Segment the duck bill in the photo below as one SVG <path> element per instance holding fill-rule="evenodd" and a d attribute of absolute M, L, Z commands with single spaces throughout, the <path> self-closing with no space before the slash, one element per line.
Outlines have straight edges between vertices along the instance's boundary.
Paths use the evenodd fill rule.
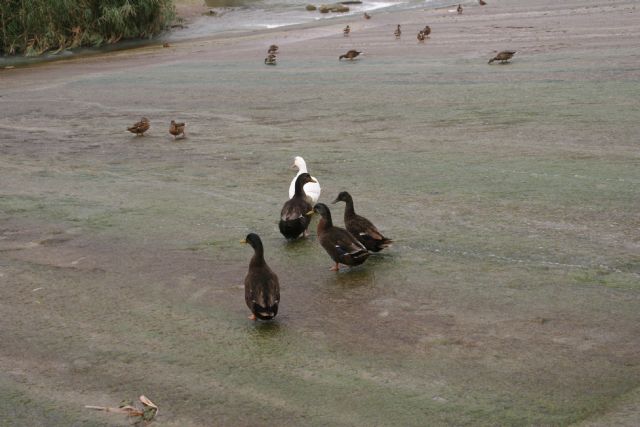
<path fill-rule="evenodd" d="M 306 216 L 311 215 L 312 215 L 314 214 L 314 210 L 312 210 L 308 212 L 304 215 L 308 215 Z"/>
<path fill-rule="evenodd" d="M 315 178 L 311 177 L 311 181 L 310 182 L 314 183 L 318 183 L 318 182 Z"/>
<path fill-rule="evenodd" d="M 242 243 L 246 244 L 247 243 L 246 239 L 242 239 L 241 241 L 240 239 L 240 243 Z"/>
<path fill-rule="evenodd" d="M 339 202 L 339 199 L 337 198 L 330 203 L 334 204 L 336 203 Z"/>

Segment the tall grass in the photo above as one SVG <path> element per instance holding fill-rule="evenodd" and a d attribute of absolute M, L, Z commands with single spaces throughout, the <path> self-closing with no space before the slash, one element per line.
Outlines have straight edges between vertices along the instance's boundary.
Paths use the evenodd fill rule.
<path fill-rule="evenodd" d="M 82 46 L 97 46 L 107 43 L 114 43 L 121 39 L 150 37 L 157 34 L 169 25 L 174 16 L 173 0 L 0 0 L 0 54 L 23 54 L 28 56 L 37 55 L 50 50 L 57 50 Z"/>

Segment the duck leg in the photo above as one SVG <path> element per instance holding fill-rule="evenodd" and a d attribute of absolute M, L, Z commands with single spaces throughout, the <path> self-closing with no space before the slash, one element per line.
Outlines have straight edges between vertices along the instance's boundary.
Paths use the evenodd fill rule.
<path fill-rule="evenodd" d="M 256 316 L 253 314 L 252 314 L 247 318 L 250 320 L 256 321 Z"/>
<path fill-rule="evenodd" d="M 336 262 L 335 265 L 330 268 L 330 271 L 337 271 L 335 272 L 339 271 L 339 263 Z"/>

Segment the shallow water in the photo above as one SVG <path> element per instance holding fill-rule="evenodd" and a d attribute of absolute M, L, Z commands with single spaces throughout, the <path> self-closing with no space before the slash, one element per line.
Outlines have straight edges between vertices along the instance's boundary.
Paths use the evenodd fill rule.
<path fill-rule="evenodd" d="M 329 46 L 309 53 L 299 44 L 282 45 L 278 67 L 264 67 L 250 54 L 235 59 L 207 56 L 53 79 L 49 83 L 2 88 L 0 263 L 0 367 L 0 411 L 19 424 L 115 424 L 118 416 L 84 412 L 83 405 L 111 405 L 144 393 L 160 406 L 158 425 L 568 425 L 607 409 L 613 400 L 638 386 L 638 309 L 640 267 L 637 214 L 640 189 L 636 79 L 617 74 L 620 64 L 599 63 L 597 51 L 557 67 L 524 58 L 507 66 L 488 67 L 474 57 L 415 56 L 402 62 L 374 38 L 362 60 L 339 63 Z M 356 209 L 397 242 L 356 269 L 328 272 L 331 261 L 312 235 L 309 239 L 288 243 L 279 235 L 276 221 L 294 171 L 288 168 L 295 155 L 302 155 L 323 189 L 322 202 L 330 201 L 343 189 L 353 194 Z M 282 296 L 281 312 L 273 323 L 249 322 L 241 288 L 252 248 L 238 243 L 249 231 L 262 235 L 267 261 L 280 277 Z M 153 123 L 147 136 L 135 138 L 123 130 L 143 114 Z M 166 131 L 171 118 L 187 121 L 187 138 L 174 143 Z M 341 223 L 343 204 L 330 206 L 336 222 Z M 552 61 L 552 52 L 537 57 Z"/>
<path fill-rule="evenodd" d="M 350 11 L 343 13 L 321 13 L 317 10 L 308 12 L 305 8 L 309 3 L 318 7 L 324 4 L 330 4 L 339 2 L 316 2 L 302 3 L 298 1 L 278 0 L 247 1 L 243 0 L 221 1 L 215 0 L 207 3 L 216 14 L 203 16 L 188 24 L 186 28 L 176 31 L 165 37 L 170 40 L 181 40 L 224 33 L 234 33 L 279 28 L 336 19 L 336 18 L 349 19 L 360 18 L 364 12 L 384 12 L 418 8 L 434 8 L 449 5 L 452 1 L 436 0 L 399 0 L 375 1 L 363 0 L 361 4 L 348 4 Z"/>

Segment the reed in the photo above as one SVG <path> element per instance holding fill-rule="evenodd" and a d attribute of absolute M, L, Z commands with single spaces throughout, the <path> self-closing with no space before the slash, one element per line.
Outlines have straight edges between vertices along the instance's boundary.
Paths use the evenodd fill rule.
<path fill-rule="evenodd" d="M 33 57 L 47 51 L 86 46 L 97 46 L 116 42 L 122 39 L 148 38 L 158 34 L 168 26 L 176 15 L 172 0 L 1 0 L 0 5 L 0 54 L 9 55 L 22 54 Z"/>

